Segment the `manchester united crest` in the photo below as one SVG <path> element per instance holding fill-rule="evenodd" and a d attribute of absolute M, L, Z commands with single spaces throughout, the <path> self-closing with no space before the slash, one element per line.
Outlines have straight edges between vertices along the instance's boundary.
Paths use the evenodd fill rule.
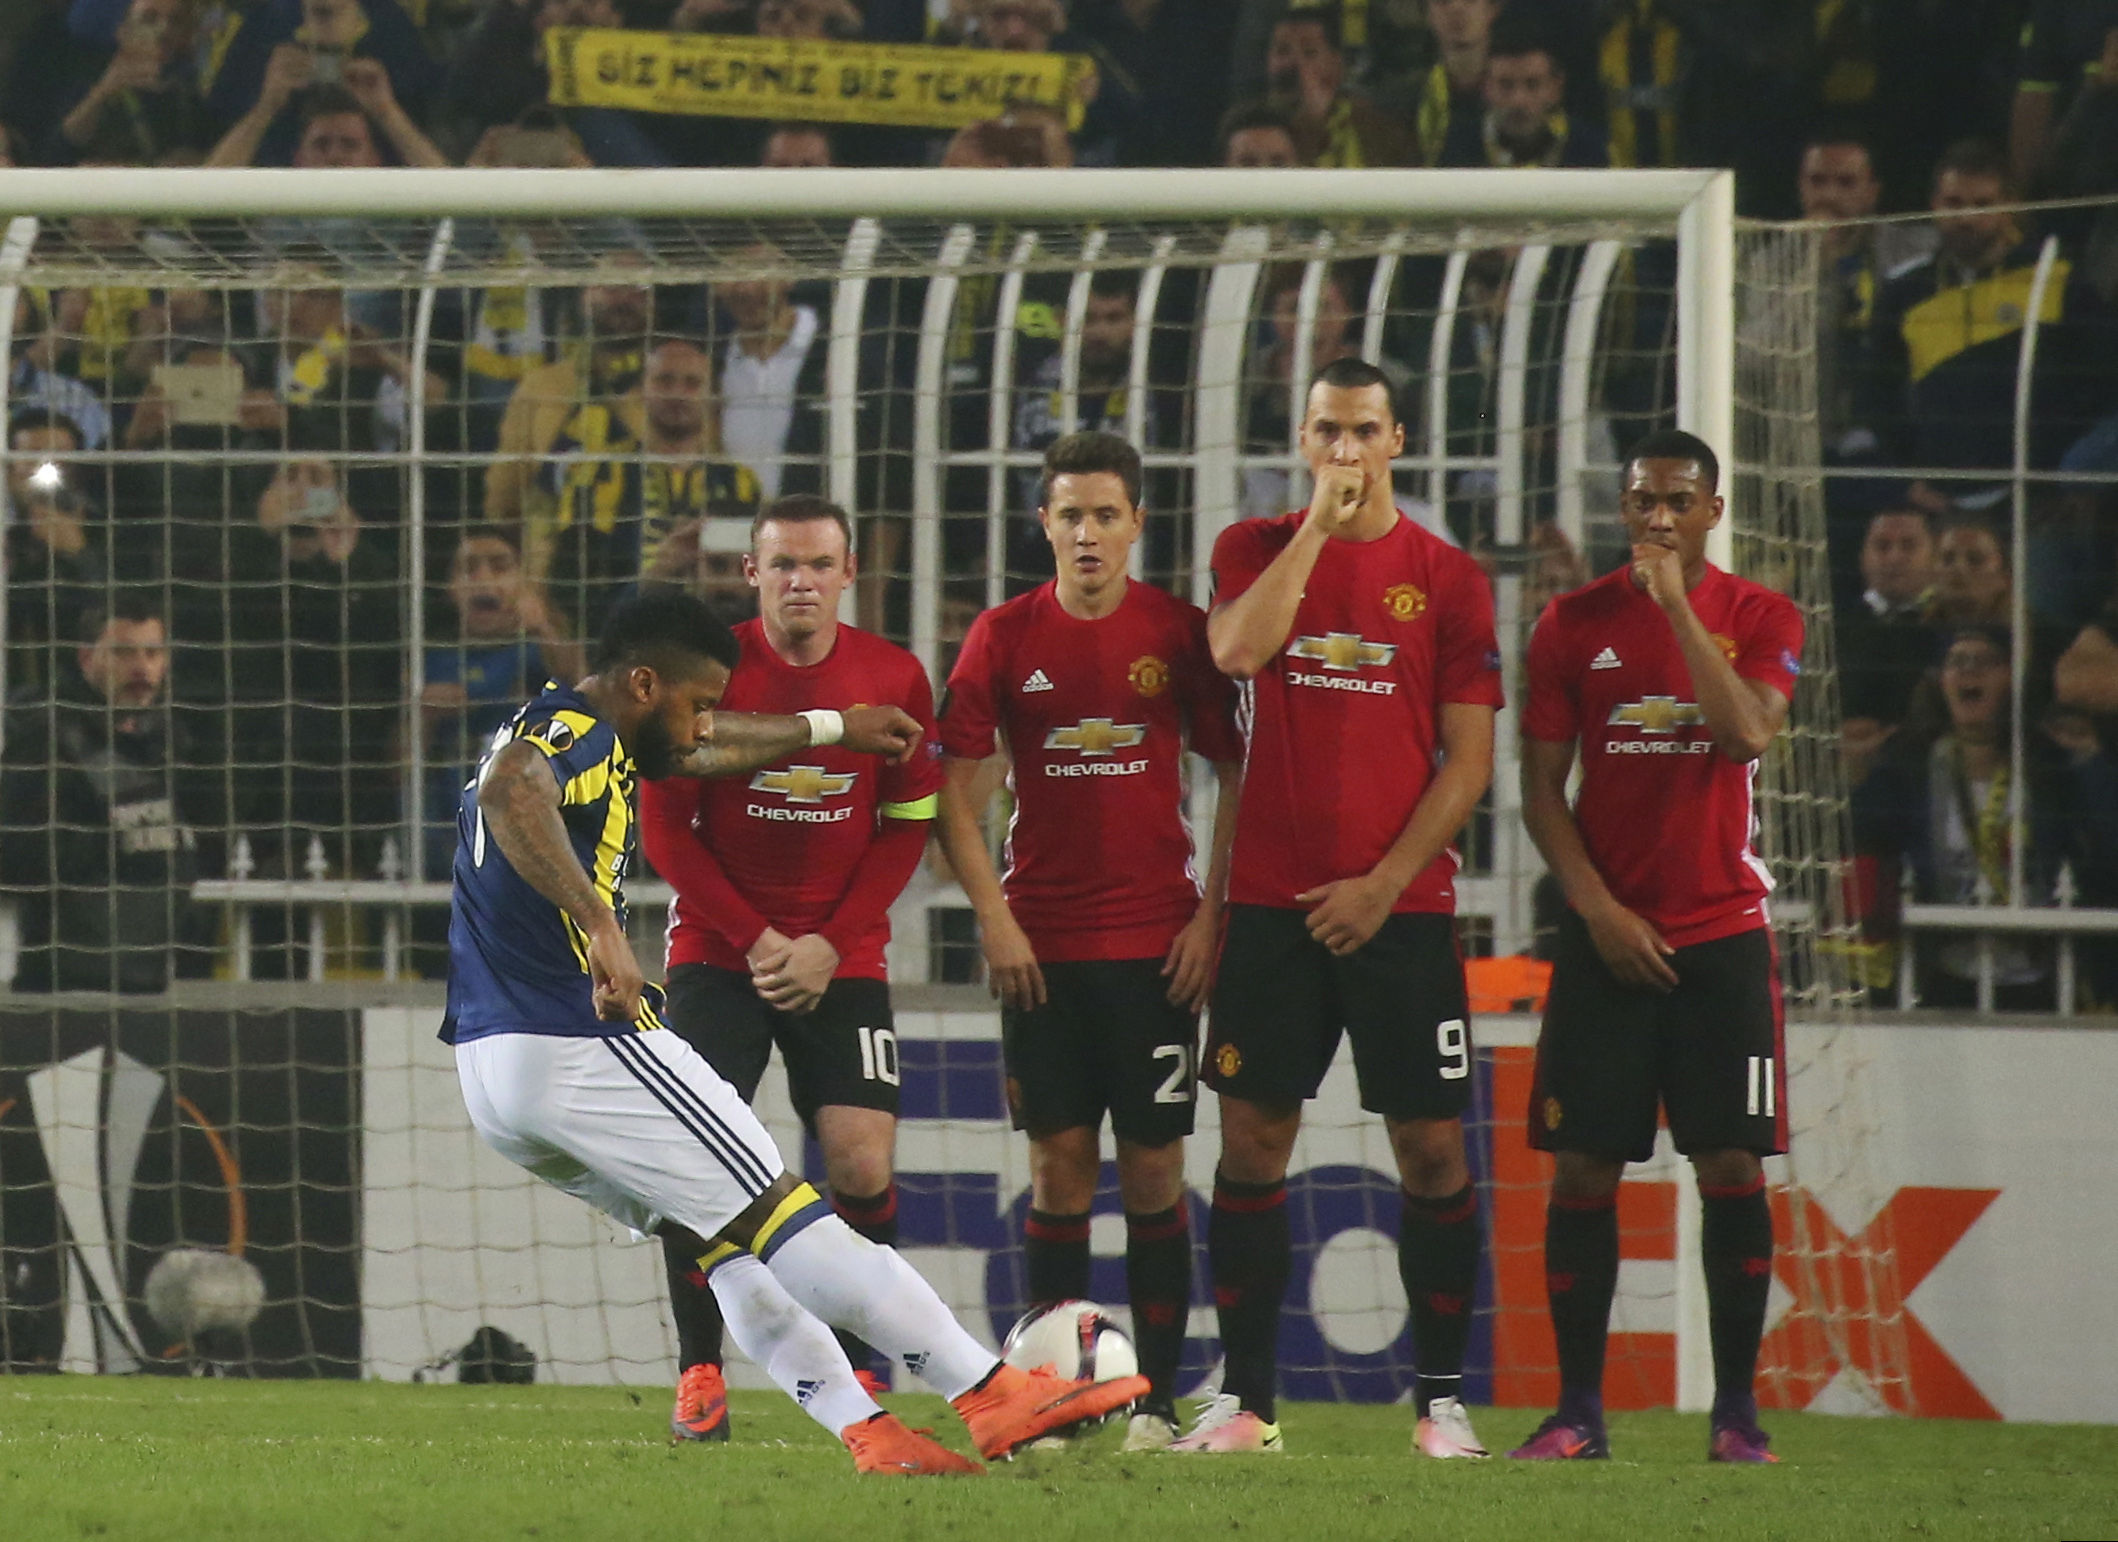
<path fill-rule="evenodd" d="M 1230 1078 L 1238 1074 L 1242 1065 L 1242 1057 L 1236 1046 L 1230 1043 L 1224 1043 L 1219 1046 L 1215 1056 L 1215 1065 L 1220 1076 Z"/>
<path fill-rule="evenodd" d="M 1409 583 L 1400 583 L 1385 589 L 1383 597 L 1385 608 L 1394 620 L 1405 622 L 1416 620 L 1423 614 L 1427 606 L 1427 597 L 1421 589 Z"/>
<path fill-rule="evenodd" d="M 1548 1097 L 1544 1100 L 1542 1112 L 1545 1125 L 1548 1131 L 1558 1131 L 1563 1120 L 1562 1106 L 1557 1098 Z"/>
<path fill-rule="evenodd" d="M 1734 639 L 1724 634 L 1712 633 L 1710 638 L 1719 648 L 1731 666 L 1737 661 L 1738 645 Z"/>
<path fill-rule="evenodd" d="M 1169 666 L 1157 656 L 1147 655 L 1134 661 L 1129 667 L 1128 678 L 1138 695 L 1144 698 L 1156 697 L 1167 688 L 1169 681 Z"/>

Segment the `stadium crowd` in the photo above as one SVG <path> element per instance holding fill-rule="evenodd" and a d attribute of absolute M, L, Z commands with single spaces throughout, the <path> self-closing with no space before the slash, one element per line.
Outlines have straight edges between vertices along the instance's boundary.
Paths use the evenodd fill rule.
<path fill-rule="evenodd" d="M 1821 242 L 1822 425 L 1848 760 L 1882 989 L 1901 871 L 1928 901 L 2007 901 L 2008 660 L 2022 653 L 2032 734 L 2026 903 L 2118 905 L 2118 513 L 2118 260 L 2118 12 L 2091 0 L 1335 0 L 47 0 L 0 14 L 0 163 L 52 166 L 700 166 L 1734 167 L 1746 215 L 1832 221 Z M 670 286 L 619 236 L 594 283 L 445 292 L 425 359 L 414 359 L 404 295 L 337 279 L 369 250 L 355 221 L 277 222 L 274 289 L 19 289 L 7 374 L 6 681 L 12 703 L 0 797 L 0 882 L 26 902 L 19 987 L 160 983 L 214 967 L 213 929 L 188 916 L 139 927 L 112 904 L 59 903 L 62 871 L 120 888 L 207 875 L 442 875 L 455 784 L 486 734 L 547 674 L 570 672 L 610 605 L 642 582 L 681 582 L 744 614 L 748 519 L 765 500 L 821 489 L 829 294 L 776 278 Z M 1006 49 L 1087 56 L 1081 117 L 1027 107 L 950 132 L 553 105 L 543 40 L 557 26 Z M 1015 317 L 998 316 L 996 285 L 963 284 L 943 421 L 950 448 L 1039 452 L 1058 436 L 1061 381 L 1077 368 L 1080 426 L 1134 431 L 1148 449 L 1184 446 L 1199 275 L 1172 270 L 1142 331 L 1136 274 L 1100 274 L 1088 290 L 1077 366 L 1062 359 L 1067 280 L 1032 274 Z M 1019 593 L 1045 573 L 1030 474 L 1010 482 L 1001 548 L 987 549 L 985 468 L 950 467 L 938 511 L 915 508 L 909 452 L 920 284 L 874 284 L 861 328 L 861 624 L 907 636 L 912 515 L 945 517 L 942 637 L 959 640 L 983 602 L 988 563 Z M 1288 383 L 1357 351 L 1369 270 L 1349 263 L 1306 300 L 1299 266 L 1261 284 L 1242 433 L 1247 451 L 1286 448 Z M 1673 324 L 1666 248 L 1640 249 L 1599 403 L 1614 450 L 1670 412 L 1653 357 Z M 1510 253 L 1472 259 L 1451 358 L 1452 420 L 1488 424 Z M 2046 237 L 2060 242 L 2041 309 L 2027 469 L 2076 474 L 2032 489 L 2020 572 L 2010 522 L 2019 341 Z M 424 678 L 405 681 L 410 469 L 363 457 L 407 448 L 423 401 Z M 1408 261 L 1392 292 L 1381 363 L 1404 386 L 1427 351 L 1436 268 Z M 1547 520 L 1530 537 L 1532 592 L 1553 593 L 1613 564 L 1618 549 L 1574 551 Z M 1491 550 L 1491 485 L 1465 476 L 1420 516 L 1478 554 Z M 2004 961 L 2008 1004 L 2053 1003 L 2053 949 L 2032 937 Z M 406 695 L 421 702 L 424 828 L 405 836 Z M 44 239 L 126 250 L 153 233 L 117 218 L 78 221 Z M 1918 985 L 1923 1001 L 1965 1001 L 1970 954 L 1941 951 Z M 257 932 L 259 974 L 295 969 L 290 917 Z M 1176 519 L 1148 531 L 1148 571 L 1171 574 L 1188 544 Z M 458 239 L 537 256 L 543 232 L 487 226 Z M 1284 507 L 1285 475 L 1247 471 L 1244 513 Z M 1187 478 L 1151 470 L 1148 506 L 1185 510 Z M 108 830 L 76 859 L 48 834 Z M 169 452 L 169 460 L 78 461 L 102 449 Z M 1128 401 L 1143 334 L 1150 400 Z M 2011 207 L 2037 197 L 2090 201 L 2031 215 Z M 2010 635 L 2018 587 L 2033 625 Z M 1491 451 L 1490 427 L 1449 451 Z"/>

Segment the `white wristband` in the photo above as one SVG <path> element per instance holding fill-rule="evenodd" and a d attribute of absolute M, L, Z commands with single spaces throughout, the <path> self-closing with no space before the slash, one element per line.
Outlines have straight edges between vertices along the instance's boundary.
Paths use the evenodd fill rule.
<path fill-rule="evenodd" d="M 838 744 L 842 740 L 844 732 L 843 716 L 840 712 L 827 709 L 808 709 L 797 714 L 809 726 L 810 746 L 820 747 Z"/>

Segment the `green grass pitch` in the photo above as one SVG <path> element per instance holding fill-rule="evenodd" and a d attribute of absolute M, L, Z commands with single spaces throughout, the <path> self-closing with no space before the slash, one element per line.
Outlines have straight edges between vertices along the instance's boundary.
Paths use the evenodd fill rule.
<path fill-rule="evenodd" d="M 1373 1538 L 1748 1538 L 1819 1542 L 1840 1538 L 2118 1538 L 2118 1427 L 1969 1424 L 1778 1415 L 1769 1421 L 1784 1465 L 1766 1470 L 1713 1467 L 1703 1462 L 1704 1417 L 1656 1413 L 1616 1417 L 1610 1464 L 1433 1463 L 1409 1458 L 1407 1409 L 1293 1404 L 1281 1414 L 1290 1450 L 1283 1458 L 1181 1458 L 1117 1453 L 1117 1430 L 994 1466 L 984 1480 L 857 1479 L 843 1451 L 775 1394 L 735 1395 L 736 1440 L 728 1446 L 677 1446 L 665 1435 L 666 1390 L 0 1377 L 0 1535 L 14 1542 L 52 1538 L 341 1539 L 649 1539 L 1031 1542 L 1068 1538 L 1257 1538 L 1288 1542 Z M 893 1407 L 963 1449 L 962 1430 L 938 1399 L 904 1396 Z M 1480 1410 L 1477 1428 L 1498 1449 L 1527 1435 L 1533 1411 Z"/>

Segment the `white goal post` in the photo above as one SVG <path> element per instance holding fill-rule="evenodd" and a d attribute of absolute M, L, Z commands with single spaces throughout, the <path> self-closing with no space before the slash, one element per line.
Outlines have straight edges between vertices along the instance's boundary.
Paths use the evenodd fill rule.
<path fill-rule="evenodd" d="M 264 231 L 310 223 L 359 228 L 318 282 L 393 295 L 404 355 L 426 362 L 440 291 L 543 283 L 555 289 L 609 281 L 613 250 L 648 254 L 644 279 L 704 287 L 754 275 L 759 240 L 824 298 L 821 487 L 858 518 L 874 515 L 859 428 L 868 332 L 885 326 L 913 357 L 904 377 L 906 490 L 879 512 L 904 525 L 905 641 L 937 673 L 946 658 L 945 607 L 970 583 L 986 605 L 1003 598 L 1005 524 L 1021 511 L 1013 483 L 1038 456 L 1005 437 L 1017 376 L 1010 326 L 984 324 L 983 448 L 948 439 L 950 331 L 958 291 L 985 283 L 1008 318 L 1029 276 L 1061 287 L 1050 362 L 1063 422 L 1080 409 L 1082 313 L 1101 268 L 1139 275 L 1124 427 L 1177 494 L 1184 534 L 1164 570 L 1203 602 L 1213 538 L 1255 504 L 1243 479 L 1263 469 L 1300 489 L 1292 442 L 1301 367 L 1261 388 L 1254 364 L 1272 285 L 1294 271 L 1291 359 L 1314 339 L 1334 265 L 1366 276 L 1348 305 L 1360 355 L 1381 363 L 1389 342 L 1407 362 L 1408 471 L 1438 511 L 1458 475 L 1472 478 L 1499 564 L 1504 649 L 1519 648 L 1528 621 L 1520 561 L 1535 506 L 1582 552 L 1613 524 L 1611 428 L 1592 446 L 1587 430 L 1618 270 L 1650 245 L 1675 262 L 1634 288 L 1667 305 L 1649 344 L 1656 394 L 1635 416 L 1677 422 L 1720 451 L 1732 514 L 1713 535 L 1712 559 L 1733 568 L 1752 529 L 1735 496 L 1746 465 L 1738 435 L 1738 240 L 1732 174 L 1724 171 L 667 170 L 90 170 L 0 170 L 0 344 L 9 343 L 21 288 L 114 285 L 264 292 L 285 281 Z M 397 1282 L 392 1321 L 423 1338 L 416 1358 L 387 1357 L 391 1375 L 447 1349 L 464 1313 L 527 1300 L 554 1308 L 527 1339 L 566 1375 L 641 1374 L 660 1347 L 654 1297 L 536 1200 L 458 1186 L 431 1208 L 459 1230 L 436 1229 L 416 1205 L 369 1225 L 371 1314 L 383 1281 Z M 1310 1192 L 1317 1277 L 1301 1312 L 1375 1322 L 1325 1346 L 1306 1395 L 1368 1395 L 1404 1364 L 1388 1298 L 1399 1286 L 1378 1250 L 1396 1183 L 1380 1139 L 1335 1082 L 1305 1136 L 1305 1167 L 1334 1175 Z M 410 1189 L 464 1154 L 422 1015 L 378 998 L 369 1023 L 371 1120 L 368 1180 Z M 249 907 L 307 905 L 309 978 L 326 976 L 326 909 L 370 909 L 396 929 L 409 908 L 446 899 L 445 875 L 414 860 L 408 876 L 337 871 L 207 874 L 199 892 L 237 917 L 232 979 L 247 981 Z M 481 472 L 501 455 L 428 446 L 426 372 L 406 373 L 402 441 L 335 457 L 405 474 L 401 631 L 404 678 L 415 682 L 430 587 L 428 467 Z M 1460 879 L 1461 909 L 1488 922 L 1494 952 L 1524 950 L 1537 863 L 1519 826 L 1512 712 L 1505 713 L 1478 868 Z M 1669 1255 L 1630 1256 L 1620 1300 L 1651 1298 L 1652 1334 L 1674 1333 L 1674 1401 L 1704 1408 L 1712 1388 L 1693 1206 L 1677 1202 Z M 990 1170 L 1004 1220 L 1023 1164 L 997 1113 L 908 1118 L 905 1163 L 947 1173 Z M 1149 382 L 1149 351 L 1162 284 L 1189 269 L 1186 377 Z M 541 268 L 460 239 L 475 222 L 563 225 L 580 238 Z M 424 811 L 421 713 L 400 701 L 399 826 L 416 843 Z M 965 1311 L 1002 1310 L 985 1268 L 951 1264 L 954 1239 L 922 1242 L 921 1267 L 948 1273 Z M 989 1025 L 961 1004 L 920 1011 L 940 1064 Z M 892 976 L 923 980 L 927 937 L 901 904 Z M 115 248 L 71 233 L 111 215 L 171 236 Z M 1150 385 L 1181 402 L 1182 431 L 1156 444 L 1145 431 Z M 190 451 L 192 464 L 266 472 L 285 451 Z M 1519 1139 L 1519 1106 L 1483 1106 L 1479 1140 Z M 909 307 L 878 324 L 869 286 L 912 279 Z M 1448 397 L 1471 352 L 1487 396 L 1466 415 Z M 1389 335 L 1408 313 L 1403 273 L 1427 260 L 1416 327 Z M 119 469 L 156 463 L 159 452 L 111 449 L 80 458 Z M 559 1304 L 600 1313 L 594 1332 L 561 1339 Z M 1200 1187 L 1212 1172 L 1211 1124 L 1202 1123 L 1189 1174 Z M 1351 1283 L 1327 1290 L 1325 1247 L 1357 1233 L 1359 1245 L 1329 1254 Z M 532 1239 L 489 1242 L 478 1227 L 501 1215 Z M 376 972 L 396 982 L 399 932 L 392 930 Z M 1276 392 L 1279 413 L 1262 433 L 1247 415 Z M 982 489 L 969 508 L 945 486 L 958 473 Z M 945 555 L 944 530 L 980 537 Z M 1211 1337 L 1211 1310 L 1201 1305 L 1193 1336 Z M 248 343 L 228 309 L 224 339 Z M 1521 1063 L 1526 1025 L 1504 1046 Z M 907 903 L 940 905 L 934 883 Z M 498 1270 L 535 1281 L 495 1287 Z M 1496 278 L 1473 259 L 1499 253 Z M 468 494 L 453 522 L 477 519 Z"/>

